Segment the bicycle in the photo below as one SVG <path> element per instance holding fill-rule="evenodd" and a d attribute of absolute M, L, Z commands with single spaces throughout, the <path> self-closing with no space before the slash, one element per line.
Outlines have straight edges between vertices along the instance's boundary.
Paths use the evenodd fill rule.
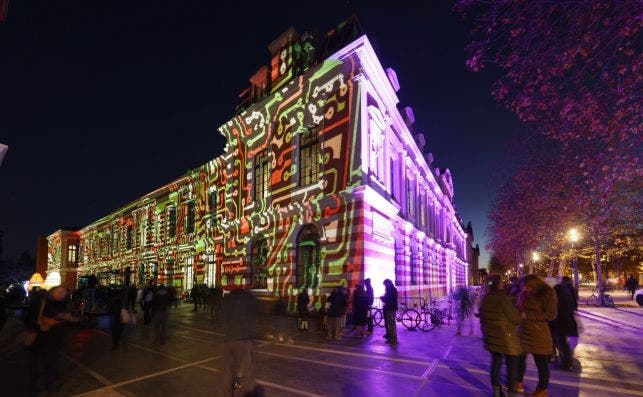
<path fill-rule="evenodd" d="M 396 322 L 400 322 L 409 330 L 417 328 L 420 321 L 420 315 L 417 310 L 410 308 L 406 307 L 406 303 L 401 303 L 400 306 L 404 306 L 404 308 L 397 311 L 395 317 Z M 373 319 L 374 324 L 380 327 L 385 327 L 384 314 L 383 309 L 374 307 L 371 310 L 371 315 Z"/>
<path fill-rule="evenodd" d="M 454 319 L 451 299 L 447 299 L 440 302 L 447 302 L 448 304 L 447 308 L 443 310 L 438 307 L 438 300 L 432 300 L 429 306 L 423 305 L 418 324 L 418 328 L 425 332 L 431 331 L 437 327 L 440 327 L 446 324 L 450 326 L 450 321 Z"/>
<path fill-rule="evenodd" d="M 616 306 L 613 299 L 609 294 L 605 294 L 606 289 L 604 287 L 597 295 L 598 289 L 594 288 L 591 295 L 586 298 L 586 303 L 589 307 L 591 305 L 599 307 L 608 307 L 612 308 Z"/>

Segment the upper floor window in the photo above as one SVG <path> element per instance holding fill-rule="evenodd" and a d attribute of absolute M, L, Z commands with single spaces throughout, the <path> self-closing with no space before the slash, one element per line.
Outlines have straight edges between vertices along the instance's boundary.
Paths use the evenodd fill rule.
<path fill-rule="evenodd" d="M 74 244 L 68 246 L 68 254 L 67 261 L 70 263 L 76 263 L 78 259 L 78 246 Z"/>
<path fill-rule="evenodd" d="M 397 203 L 401 203 L 400 196 L 400 182 L 399 178 L 400 176 L 399 167 L 397 154 L 393 154 L 390 158 L 390 192 L 393 198 L 399 202 Z"/>
<path fill-rule="evenodd" d="M 407 179 L 406 184 L 407 207 L 407 214 L 410 216 L 415 216 L 415 206 L 416 198 L 415 181 L 411 179 Z"/>
<path fill-rule="evenodd" d="M 194 201 L 192 201 L 187 204 L 186 225 L 187 234 L 188 233 L 193 233 L 195 229 L 196 213 L 196 205 Z"/>
<path fill-rule="evenodd" d="M 173 239 L 176 235 L 176 222 L 177 218 L 176 213 L 176 209 L 173 205 L 172 207 L 168 208 L 167 213 L 168 236 Z"/>
<path fill-rule="evenodd" d="M 426 225 L 426 201 L 425 196 L 422 192 L 420 195 L 419 203 L 420 221 L 420 225 L 424 228 Z"/>
<path fill-rule="evenodd" d="M 269 191 L 268 191 L 270 179 L 270 159 L 268 154 L 268 150 L 264 150 L 255 157 L 254 176 L 254 201 L 259 201 L 267 198 Z"/>
<path fill-rule="evenodd" d="M 113 232 L 112 237 L 112 247 L 113 245 L 112 251 L 115 253 L 117 253 L 119 249 L 119 234 L 117 230 Z"/>
<path fill-rule="evenodd" d="M 217 191 L 218 190 L 214 189 L 209 192 L 208 202 L 209 208 L 209 212 L 213 214 L 216 213 L 217 203 L 218 202 L 217 197 Z"/>
<path fill-rule="evenodd" d="M 304 131 L 300 136 L 300 146 L 299 177 L 300 186 L 306 186 L 317 182 L 320 178 L 321 171 L 320 156 L 320 146 L 318 132 L 316 128 L 312 128 Z"/>
<path fill-rule="evenodd" d="M 132 225 L 128 225 L 126 231 L 126 249 L 128 249 L 128 250 L 132 248 L 133 236 L 133 227 Z"/>

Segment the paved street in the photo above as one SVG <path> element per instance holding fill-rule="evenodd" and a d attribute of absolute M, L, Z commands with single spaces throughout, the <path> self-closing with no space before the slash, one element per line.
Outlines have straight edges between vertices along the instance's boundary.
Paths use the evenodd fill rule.
<path fill-rule="evenodd" d="M 266 316 L 261 318 L 259 334 L 264 335 L 256 341 L 257 377 L 269 396 L 485 396 L 491 393 L 487 374 L 488 354 L 483 348 L 477 323 L 474 336 L 455 336 L 454 324 L 428 333 L 411 332 L 399 327 L 400 345 L 395 348 L 388 347 L 382 338 L 383 329 L 379 328 L 373 336 L 362 339 L 350 335 L 339 341 L 325 341 L 317 331 L 303 334 L 296 332 L 295 318 L 286 321 L 291 330 L 282 344 L 264 337 L 274 328 L 275 318 Z M 60 368 L 63 382 L 58 395 L 115 396 L 212 396 L 220 390 L 222 362 L 221 342 L 224 336 L 220 327 L 211 324 L 205 312 L 192 312 L 192 306 L 185 304 L 171 312 L 169 339 L 165 346 L 157 347 L 151 341 L 152 331 L 148 326 L 136 325 L 129 351 L 111 351 L 109 335 L 103 330 L 81 329 L 76 332 Z M 632 306 L 613 309 L 580 307 L 584 330 L 575 348 L 580 368 L 572 373 L 561 371 L 552 366 L 550 396 L 643 396 L 643 349 L 640 343 L 642 310 Z M 16 322 L 11 320 L 0 334 L 3 395 L 21 395 L 26 383 L 26 353 L 12 342 L 13 333 L 19 328 Z M 529 391 L 537 384 L 537 376 L 533 363 L 529 360 L 526 385 Z"/>

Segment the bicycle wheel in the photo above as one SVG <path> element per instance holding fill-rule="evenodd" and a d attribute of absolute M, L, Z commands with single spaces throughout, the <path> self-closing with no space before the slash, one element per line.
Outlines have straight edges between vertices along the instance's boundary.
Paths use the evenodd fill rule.
<path fill-rule="evenodd" d="M 432 317 L 429 311 L 424 311 L 420 313 L 420 320 L 418 326 L 423 332 L 427 332 L 431 331 L 436 328 L 436 324 L 433 323 L 432 318 Z"/>
<path fill-rule="evenodd" d="M 614 308 L 615 306 L 614 300 L 609 295 L 605 295 L 604 298 L 604 306 L 611 308 Z"/>
<path fill-rule="evenodd" d="M 404 326 L 409 330 L 417 328 L 420 321 L 419 318 L 419 314 L 416 310 L 412 309 L 407 309 L 402 312 L 401 317 L 401 321 Z"/>
<path fill-rule="evenodd" d="M 381 309 L 373 309 L 372 311 L 373 323 L 379 327 L 383 327 L 384 325 L 383 317 L 383 313 Z"/>
<path fill-rule="evenodd" d="M 586 304 L 589 306 L 598 306 L 598 297 L 594 295 L 590 295 L 590 296 L 586 298 Z"/>

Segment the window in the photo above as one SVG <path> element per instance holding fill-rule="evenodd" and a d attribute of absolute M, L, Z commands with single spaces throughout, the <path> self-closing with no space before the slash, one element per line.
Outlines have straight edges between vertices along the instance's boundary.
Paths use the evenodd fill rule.
<path fill-rule="evenodd" d="M 319 159 L 320 155 L 320 147 L 317 128 L 312 128 L 304 131 L 300 136 L 300 146 L 299 177 L 300 186 L 306 186 L 315 183 L 319 180 L 321 172 L 321 167 Z"/>
<path fill-rule="evenodd" d="M 193 262 L 193 258 L 192 257 L 188 257 L 187 259 L 187 263 L 184 267 L 184 274 L 186 290 L 190 292 L 193 286 L 194 276 Z"/>
<path fill-rule="evenodd" d="M 195 229 L 196 211 L 196 206 L 194 201 L 192 201 L 187 204 L 186 227 L 187 233 L 193 233 Z"/>
<path fill-rule="evenodd" d="M 217 192 L 215 188 L 214 188 L 210 191 L 208 200 L 209 206 L 209 211 L 212 215 L 216 213 L 217 203 Z"/>
<path fill-rule="evenodd" d="M 406 193 L 407 199 L 407 214 L 410 216 L 415 216 L 415 201 L 416 199 L 415 194 L 416 196 L 415 189 L 415 181 L 411 179 L 407 179 Z"/>
<path fill-rule="evenodd" d="M 112 239 L 113 252 L 114 254 L 118 253 L 119 249 L 119 234 L 117 230 L 113 232 Z"/>
<path fill-rule="evenodd" d="M 254 201 L 259 201 L 265 199 L 268 195 L 268 188 L 270 180 L 270 164 L 269 160 L 268 151 L 264 150 L 255 157 L 254 178 Z"/>
<path fill-rule="evenodd" d="M 396 154 L 390 157 L 390 192 L 393 198 L 397 200 L 401 204 L 400 197 L 400 186 L 398 182 L 399 172 L 398 159 Z"/>
<path fill-rule="evenodd" d="M 267 273 L 268 251 L 268 246 L 265 238 L 260 237 L 253 241 L 251 247 L 251 287 L 261 289 L 267 288 Z"/>
<path fill-rule="evenodd" d="M 414 246 L 411 250 L 410 261 L 410 279 L 411 285 L 417 285 L 417 250 Z"/>
<path fill-rule="evenodd" d="M 132 225 L 128 225 L 126 231 L 126 249 L 129 250 L 132 248 L 133 232 L 133 227 Z"/>
<path fill-rule="evenodd" d="M 68 256 L 67 261 L 70 263 L 76 263 L 78 259 L 78 246 L 74 244 L 68 246 Z"/>
<path fill-rule="evenodd" d="M 305 225 L 298 234 L 297 241 L 297 286 L 300 288 L 315 288 L 319 287 L 320 260 L 319 235 L 316 228 L 312 225 Z"/>
<path fill-rule="evenodd" d="M 206 284 L 210 287 L 215 287 L 216 285 L 216 271 L 215 254 L 213 253 L 208 253 L 207 256 L 207 263 Z"/>
<path fill-rule="evenodd" d="M 173 239 L 176 235 L 176 222 L 177 218 L 176 213 L 176 208 L 173 206 L 168 209 L 167 214 L 168 236 Z"/>
<path fill-rule="evenodd" d="M 422 192 L 420 195 L 419 203 L 420 219 L 420 224 L 424 230 L 426 224 L 426 201 L 425 196 Z"/>

